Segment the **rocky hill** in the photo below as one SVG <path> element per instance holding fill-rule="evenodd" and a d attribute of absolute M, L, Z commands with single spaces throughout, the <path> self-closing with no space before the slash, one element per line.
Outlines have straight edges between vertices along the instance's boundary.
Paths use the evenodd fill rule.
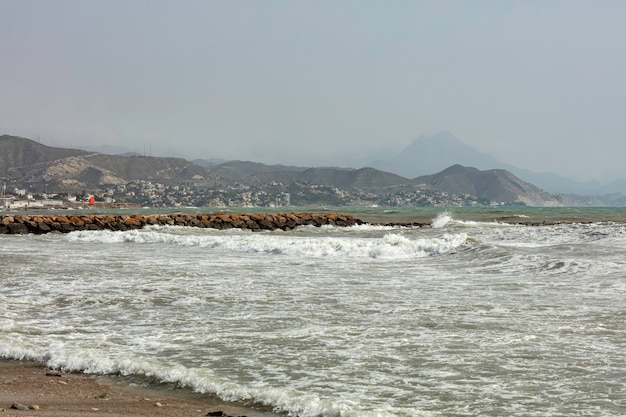
<path fill-rule="evenodd" d="M 508 171 L 500 169 L 481 171 L 475 168 L 469 168 L 456 164 L 436 174 L 419 177 L 415 179 L 416 182 L 432 189 L 457 195 L 471 195 L 492 201 L 513 202 L 519 202 L 532 206 L 561 205 L 560 201 L 556 199 L 554 195 L 544 191 L 533 185 L 521 180 Z"/>
<path fill-rule="evenodd" d="M 199 164 L 209 169 L 216 174 L 223 177 L 238 180 L 245 180 L 263 173 L 267 176 L 279 175 L 283 172 L 292 173 L 290 172 L 297 173 L 307 170 L 307 168 L 281 165 L 269 165 L 248 161 L 232 160 L 213 165 L 201 162 Z"/>
<path fill-rule="evenodd" d="M 7 177 L 10 169 L 20 167 L 26 167 L 50 162 L 65 158 L 81 156 L 89 154 L 89 152 L 75 149 L 68 149 L 45 146 L 28 139 L 6 135 L 0 136 L 0 176 Z"/>
<path fill-rule="evenodd" d="M 237 176 L 238 182 L 250 186 L 257 186 L 273 181 L 285 184 L 297 182 L 323 185 L 348 190 L 361 190 L 381 194 L 400 191 L 409 192 L 429 189 L 454 195 L 471 195 L 483 200 L 499 202 L 514 202 L 540 206 L 561 204 L 560 200 L 552 194 L 542 190 L 532 184 L 523 181 L 508 171 L 500 169 L 483 171 L 458 165 L 454 165 L 436 174 L 411 179 L 372 168 L 351 169 L 335 168 L 303 168 L 290 170 L 283 166 L 271 166 L 240 161 L 227 162 L 228 170 L 220 170 L 219 166 L 215 168 L 226 177 L 229 170 L 240 173 L 245 171 L 249 176 Z"/>
<path fill-rule="evenodd" d="M 260 184 L 270 182 L 278 182 L 286 184 L 296 182 L 303 183 L 316 184 L 349 190 L 358 189 L 380 192 L 389 187 L 407 186 L 412 187 L 413 185 L 411 180 L 397 175 L 369 168 L 354 169 L 332 168 L 307 168 L 301 171 L 290 171 L 286 170 L 276 171 L 267 171 L 257 172 L 247 178 L 240 180 L 249 184 Z"/>
<path fill-rule="evenodd" d="M 28 183 L 34 191 L 42 187 L 67 191 L 99 188 L 127 183 L 136 180 L 142 180 L 169 183 L 187 181 L 210 182 L 214 184 L 223 181 L 217 175 L 202 167 L 180 158 L 163 158 L 136 156 L 118 156 L 45 146 L 28 139 L 9 136 L 0 136 L 0 176 L 19 183 Z"/>

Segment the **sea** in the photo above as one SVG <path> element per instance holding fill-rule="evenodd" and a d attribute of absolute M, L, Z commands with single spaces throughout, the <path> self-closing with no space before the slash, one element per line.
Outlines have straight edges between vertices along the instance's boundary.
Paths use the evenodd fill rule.
<path fill-rule="evenodd" d="M 84 231 L 61 234 L 0 236 L 0 358 L 34 361 L 56 369 L 129 378 L 135 384 L 163 384 L 173 390 L 218 399 L 249 407 L 252 415 L 317 417 L 514 416 L 626 416 L 626 208 L 402 208 L 369 207 L 365 208 L 317 208 L 322 211 L 350 214 L 374 224 L 345 227 L 302 227 L 289 231 L 216 230 L 185 227 L 151 227 L 130 231 Z M 380 225 L 386 223 L 431 221 L 431 227 Z M 229 209 L 233 212 L 249 212 L 256 209 Z"/>

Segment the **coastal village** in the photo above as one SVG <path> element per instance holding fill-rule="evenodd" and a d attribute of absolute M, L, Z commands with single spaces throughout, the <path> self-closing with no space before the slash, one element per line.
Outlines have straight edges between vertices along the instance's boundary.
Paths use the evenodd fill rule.
<path fill-rule="evenodd" d="M 0 208 L 4 210 L 20 210 L 54 208 L 75 207 L 90 205 L 111 205 L 158 208 L 175 207 L 283 207 L 317 205 L 342 206 L 377 206 L 398 207 L 419 206 L 423 207 L 436 206 L 458 206 L 499 205 L 510 204 L 514 202 L 492 202 L 469 195 L 452 195 L 427 189 L 416 191 L 400 191 L 383 195 L 362 191 L 348 190 L 316 184 L 302 183 L 284 184 L 273 182 L 257 187 L 238 184 L 231 186 L 208 188 L 193 184 L 185 183 L 170 185 L 148 181 L 133 181 L 126 184 L 112 187 L 100 192 L 93 193 L 86 191 L 75 193 L 36 193 L 24 188 L 10 188 L 3 182 Z"/>
<path fill-rule="evenodd" d="M 0 209 L 6 211 L 45 208 L 76 208 L 81 206 L 166 208 L 183 207 L 303 207 L 312 206 L 355 207 L 445 207 L 522 205 L 544 206 L 570 205 L 574 202 L 566 196 L 549 193 L 516 177 L 505 170 L 480 170 L 455 164 L 438 173 L 412 179 L 367 167 L 358 169 L 329 167 L 305 168 L 266 165 L 243 161 L 229 161 L 211 167 L 179 158 L 113 155 L 94 153 L 80 150 L 49 147 L 28 139 L 3 135 L 0 139 L 4 157 L 0 166 Z"/>

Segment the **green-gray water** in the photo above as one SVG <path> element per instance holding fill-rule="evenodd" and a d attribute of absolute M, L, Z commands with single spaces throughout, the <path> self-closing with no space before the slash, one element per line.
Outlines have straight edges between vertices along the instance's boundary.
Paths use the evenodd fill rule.
<path fill-rule="evenodd" d="M 55 367 L 98 373 L 117 373 L 167 381 L 229 400 L 265 404 L 284 414 L 303 416 L 523 416 L 574 415 L 617 416 L 626 415 L 626 229 L 624 209 L 511 208 L 413 209 L 365 208 L 301 208 L 304 212 L 326 210 L 350 214 L 371 222 L 432 221 L 433 227 L 305 227 L 286 232 L 224 231 L 174 227 L 156 227 L 124 232 L 75 232 L 65 235 L 0 236 L 0 357 L 35 359 Z M 575 222 L 566 224 L 532 227 L 504 224 L 516 220 L 532 222 Z"/>

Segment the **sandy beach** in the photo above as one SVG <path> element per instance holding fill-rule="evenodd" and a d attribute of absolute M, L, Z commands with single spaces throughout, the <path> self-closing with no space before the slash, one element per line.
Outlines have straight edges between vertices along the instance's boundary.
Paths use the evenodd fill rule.
<path fill-rule="evenodd" d="M 230 416 L 264 417 L 275 416 L 274 413 L 254 410 L 217 401 L 197 395 L 176 395 L 160 390 L 149 389 L 123 383 L 112 377 L 98 376 L 75 373 L 67 373 L 47 369 L 35 363 L 4 360 L 0 359 L 0 412 L 3 417 L 44 416 L 69 416 L 73 417 L 92 416 L 122 417 L 163 416 L 171 417 L 219 415 Z"/>

